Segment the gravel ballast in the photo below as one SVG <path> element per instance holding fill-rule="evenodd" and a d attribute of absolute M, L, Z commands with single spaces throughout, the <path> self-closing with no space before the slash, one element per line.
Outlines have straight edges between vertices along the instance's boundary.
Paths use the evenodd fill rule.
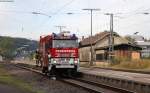
<path fill-rule="evenodd" d="M 10 63 L 4 63 L 2 64 L 3 66 L 11 75 L 16 77 L 26 82 L 32 86 L 33 86 L 34 91 L 35 90 L 39 90 L 40 92 L 41 93 L 41 90 L 44 93 L 91 93 L 87 91 L 77 87 L 64 83 L 57 80 L 53 80 L 46 78 L 43 76 L 37 74 L 33 72 L 22 69 L 14 66 L 14 64 Z"/>

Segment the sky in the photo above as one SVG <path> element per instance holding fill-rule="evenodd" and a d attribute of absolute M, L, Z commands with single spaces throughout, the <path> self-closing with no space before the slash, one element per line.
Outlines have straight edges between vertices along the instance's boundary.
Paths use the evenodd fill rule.
<path fill-rule="evenodd" d="M 123 36 L 127 35 L 131 35 L 136 32 L 139 32 L 139 35 L 143 35 L 145 37 L 149 39 L 150 37 L 150 14 L 148 15 L 142 14 L 146 12 L 150 13 L 150 0 L 14 0 L 14 2 L 0 2 L 0 35 L 5 36 L 17 37 L 21 37 L 35 40 L 39 40 L 40 35 L 45 35 L 53 33 L 51 32 L 59 33 L 59 28 L 55 27 L 58 26 L 65 26 L 64 31 L 69 31 L 73 33 L 77 34 L 77 36 L 82 37 L 82 36 L 86 37 L 90 36 L 90 12 L 88 11 L 82 10 L 88 8 L 93 8 L 100 9 L 100 11 L 93 11 L 93 35 L 103 31 L 105 30 L 109 30 L 109 28 L 110 16 L 106 15 L 103 14 L 108 13 L 113 13 L 114 15 L 114 31 Z M 37 12 L 41 14 L 34 14 L 31 12 Z M 66 13 L 71 13 L 73 14 L 68 14 Z"/>

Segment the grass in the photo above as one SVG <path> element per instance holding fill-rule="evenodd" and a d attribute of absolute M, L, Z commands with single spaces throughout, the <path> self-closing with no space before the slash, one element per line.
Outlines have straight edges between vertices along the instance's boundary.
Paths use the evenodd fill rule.
<path fill-rule="evenodd" d="M 150 60 L 148 59 L 142 59 L 138 60 L 126 61 L 124 61 L 119 62 L 119 64 L 112 65 L 112 67 L 119 68 L 132 69 L 150 69 Z"/>
<path fill-rule="evenodd" d="M 107 64 L 101 63 L 103 64 L 97 64 L 92 67 L 104 67 L 108 68 L 121 69 L 133 70 L 146 71 L 150 71 L 150 59 L 146 58 L 148 59 L 131 60 L 128 58 L 116 58 L 114 59 L 112 64 Z M 88 67 L 88 65 L 86 64 L 80 64 L 80 66 L 84 67 Z"/>
<path fill-rule="evenodd" d="M 2 84 L 6 84 L 12 86 L 13 86 L 22 90 L 27 91 L 30 93 L 43 93 L 45 92 L 33 89 L 33 87 L 29 84 L 20 79 L 17 78 L 8 73 L 9 72 L 4 69 L 3 68 L 0 64 L 0 83 Z"/>

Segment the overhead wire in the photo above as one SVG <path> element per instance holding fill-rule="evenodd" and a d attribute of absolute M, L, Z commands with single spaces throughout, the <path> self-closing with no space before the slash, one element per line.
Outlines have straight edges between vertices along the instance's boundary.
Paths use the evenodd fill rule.
<path fill-rule="evenodd" d="M 51 19 L 45 20 L 41 23 L 42 25 L 43 26 L 40 25 L 41 28 L 48 23 L 49 20 L 51 20 L 51 23 L 53 21 L 55 16 L 59 14 L 60 14 L 61 11 L 68 6 L 74 2 L 76 0 L 72 0 L 66 3 L 58 9 L 52 14 L 50 15 L 53 17 L 49 18 Z M 65 12 L 64 14 L 66 14 Z M 50 14 L 50 11 L 49 12 Z"/>
<path fill-rule="evenodd" d="M 141 25 L 141 23 L 149 23 L 150 21 L 145 20 L 147 21 L 137 22 L 135 24 L 135 22 L 129 25 L 130 24 L 126 25 L 122 26 L 124 27 L 119 27 L 120 29 L 124 29 L 134 27 L 136 26 L 137 28 L 137 25 Z M 125 18 L 126 19 L 127 18 L 129 18 L 135 15 L 131 15 L 131 16 Z M 131 20 L 129 21 L 131 22 L 133 21 Z M 120 21 L 122 21 L 121 19 Z M 130 20 L 126 20 L 128 21 Z M 124 18 L 123 18 L 123 19 L 124 19 Z"/>
<path fill-rule="evenodd" d="M 50 15 L 54 15 L 52 17 L 58 14 L 67 14 L 65 13 L 60 12 L 65 8 L 71 4 L 73 4 L 71 3 L 75 1 L 76 0 L 72 0 L 68 2 L 62 6 L 52 14 Z M 122 15 L 127 14 L 128 14 L 128 15 L 124 17 L 120 16 L 121 17 L 117 16 L 121 19 L 128 18 L 132 16 L 136 15 L 137 12 L 143 8 L 144 7 L 139 7 L 139 8 L 127 13 L 122 13 Z M 21 13 L 25 14 L 23 13 L 27 14 L 25 13 L 30 14 L 31 14 L 31 12 L 25 11 L 0 11 L 1 12 L 9 12 L 23 14 Z M 77 14 L 85 14 L 83 13 L 74 13 Z M 48 18 L 48 21 L 46 17 L 47 22 L 46 23 L 50 20 Z M 55 19 L 50 19 L 51 21 Z M 146 11 L 148 10 L 150 9 L 146 9 Z M 44 26 L 44 23 L 42 23 L 43 24 Z M 96 12 L 95 14 L 97 14 Z M 45 20 L 43 21 L 45 22 Z M 42 27 L 41 25 L 40 27 Z M 46 25 L 47 24 L 45 24 L 45 25 Z"/>
<path fill-rule="evenodd" d="M 57 14 L 65 8 L 74 2 L 76 0 L 70 0 L 72 1 L 68 2 L 58 9 L 54 14 L 55 16 Z"/>

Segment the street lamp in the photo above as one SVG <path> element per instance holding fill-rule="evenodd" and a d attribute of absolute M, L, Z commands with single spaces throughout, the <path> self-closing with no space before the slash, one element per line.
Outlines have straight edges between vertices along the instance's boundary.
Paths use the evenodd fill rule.
<path fill-rule="evenodd" d="M 44 13 L 38 12 L 31 12 L 32 14 L 41 15 L 48 16 L 49 18 L 52 17 Z"/>
<path fill-rule="evenodd" d="M 75 13 L 69 12 L 65 14 L 71 15 Z"/>
<path fill-rule="evenodd" d="M 90 40 L 91 48 L 91 60 L 89 65 L 92 66 L 93 64 L 93 54 L 92 41 L 92 27 L 93 19 L 92 21 L 93 17 L 92 18 L 93 14 L 93 11 L 100 11 L 100 9 L 93 9 L 95 8 L 91 9 L 90 8 L 88 9 L 84 9 L 82 10 L 90 11 L 91 17 L 91 36 Z"/>
<path fill-rule="evenodd" d="M 141 14 L 149 15 L 150 13 L 146 12 L 145 12 Z"/>

